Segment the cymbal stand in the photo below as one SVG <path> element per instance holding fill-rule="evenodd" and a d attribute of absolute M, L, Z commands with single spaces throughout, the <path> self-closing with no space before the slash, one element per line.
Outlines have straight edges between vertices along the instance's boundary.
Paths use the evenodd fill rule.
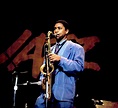
<path fill-rule="evenodd" d="M 13 73 L 16 73 L 15 80 L 14 90 L 13 101 L 13 108 L 17 107 L 16 106 L 16 92 L 18 89 L 18 84 L 17 86 L 18 82 L 18 73 L 16 71 Z"/>

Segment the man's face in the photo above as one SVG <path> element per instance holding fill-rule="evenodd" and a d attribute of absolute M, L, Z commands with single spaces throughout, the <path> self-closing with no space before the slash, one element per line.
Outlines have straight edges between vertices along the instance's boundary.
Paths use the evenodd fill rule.
<path fill-rule="evenodd" d="M 56 23 L 54 27 L 54 35 L 56 35 L 56 39 L 58 40 L 62 40 L 66 35 L 68 33 L 68 29 L 66 30 L 62 23 Z"/>

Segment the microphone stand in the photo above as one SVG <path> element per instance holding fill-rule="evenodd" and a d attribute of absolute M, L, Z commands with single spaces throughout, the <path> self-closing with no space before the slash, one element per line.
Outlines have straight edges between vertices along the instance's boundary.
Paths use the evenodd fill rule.
<path fill-rule="evenodd" d="M 16 99 L 16 92 L 18 89 L 18 72 L 14 71 L 15 74 L 16 72 L 15 81 L 14 89 L 13 102 L 13 108 L 17 107 L 16 106 L 16 101 L 15 103 Z"/>

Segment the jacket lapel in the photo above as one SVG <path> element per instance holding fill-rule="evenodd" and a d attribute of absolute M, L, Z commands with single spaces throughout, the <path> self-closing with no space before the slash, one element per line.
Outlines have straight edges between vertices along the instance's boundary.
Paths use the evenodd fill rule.
<path fill-rule="evenodd" d="M 62 52 L 58 54 L 64 57 L 68 58 L 68 56 L 69 56 L 71 51 L 69 51 L 73 48 L 72 47 L 70 43 L 70 41 L 67 41 L 63 47 L 62 47 L 60 52 Z"/>
<path fill-rule="evenodd" d="M 69 51 L 73 49 L 72 48 L 71 41 L 67 41 L 64 45 L 64 47 L 63 45 L 58 54 L 58 55 L 68 58 L 70 54 L 71 51 Z M 55 44 L 51 49 L 52 53 L 54 53 L 55 48 Z"/>

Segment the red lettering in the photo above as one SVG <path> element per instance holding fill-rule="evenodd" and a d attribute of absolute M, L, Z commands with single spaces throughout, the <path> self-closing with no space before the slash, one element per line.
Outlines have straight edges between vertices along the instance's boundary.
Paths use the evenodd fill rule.
<path fill-rule="evenodd" d="M 31 31 L 27 30 L 25 30 L 21 36 L 6 50 L 7 51 L 1 54 L 0 55 L 0 64 L 2 64 L 3 63 L 11 57 L 23 44 L 24 42 L 25 44 L 25 42 L 31 35 L 32 34 Z"/>
<path fill-rule="evenodd" d="M 24 49 L 20 51 L 20 53 L 16 54 L 18 55 L 14 57 L 13 61 L 9 64 L 8 65 L 7 67 L 9 71 L 13 71 L 15 67 L 19 66 L 18 65 L 18 64 L 24 61 L 31 59 L 33 60 L 32 69 L 32 75 L 35 79 L 39 75 L 40 69 L 40 65 L 41 67 L 44 57 L 42 55 L 42 51 L 45 40 L 45 35 L 43 32 L 40 36 L 36 37 L 31 41 L 30 42 L 28 45 L 26 45 Z M 21 47 L 32 34 L 31 31 L 27 30 L 25 30 L 21 36 L 5 51 L 7 52 L 5 52 L 0 55 L 0 64 L 4 63 L 5 62 L 15 54 L 17 50 Z M 83 38 L 78 39 L 74 34 L 70 34 L 68 37 L 68 39 L 73 40 L 73 39 L 77 41 L 75 42 L 82 44 L 85 50 L 85 52 L 86 52 L 92 49 L 95 45 L 95 43 L 100 42 L 99 38 L 96 36 L 85 37 Z M 97 63 L 93 62 L 86 62 L 85 60 L 85 68 L 88 69 L 94 69 L 92 70 L 98 71 L 100 70 L 100 66 Z M 33 54 L 28 54 L 28 52 L 32 50 L 34 47 L 35 49 Z M 51 40 L 51 44 L 54 44 L 56 41 L 53 37 Z M 15 63 L 15 66 L 14 65 Z"/>

